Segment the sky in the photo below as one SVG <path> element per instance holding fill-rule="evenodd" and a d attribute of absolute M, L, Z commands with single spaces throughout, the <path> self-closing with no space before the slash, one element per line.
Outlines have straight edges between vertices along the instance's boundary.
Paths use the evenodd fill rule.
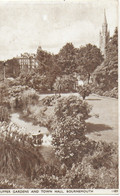
<path fill-rule="evenodd" d="M 28 1 L 22 0 L 18 1 L 4 0 L 5 1 L 0 0 L 0 60 L 5 60 L 18 56 L 22 53 L 27 52 L 32 53 L 36 53 L 38 46 L 41 46 L 43 50 L 56 54 L 66 43 L 71 42 L 76 47 L 84 46 L 89 43 L 99 46 L 99 31 L 101 30 L 104 19 L 104 8 L 106 11 L 106 15 L 108 24 L 108 28 L 110 31 L 110 35 L 112 36 L 114 32 L 116 26 L 118 26 L 118 0 L 43 0 L 38 0 L 34 1 L 26 0 Z"/>

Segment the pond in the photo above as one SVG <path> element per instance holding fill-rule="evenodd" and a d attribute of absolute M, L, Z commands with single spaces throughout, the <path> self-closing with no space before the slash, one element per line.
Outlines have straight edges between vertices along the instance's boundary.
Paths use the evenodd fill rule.
<path fill-rule="evenodd" d="M 52 137 L 50 133 L 46 127 L 42 127 L 38 125 L 33 125 L 33 123 L 31 122 L 25 121 L 25 120 L 20 118 L 20 114 L 18 113 L 12 113 L 11 116 L 11 122 L 17 125 L 18 127 L 22 127 L 22 129 L 20 129 L 22 133 L 23 132 L 25 134 L 36 135 L 41 134 L 39 133 L 43 134 L 42 143 L 42 145 L 46 145 L 47 146 L 51 145 Z"/>

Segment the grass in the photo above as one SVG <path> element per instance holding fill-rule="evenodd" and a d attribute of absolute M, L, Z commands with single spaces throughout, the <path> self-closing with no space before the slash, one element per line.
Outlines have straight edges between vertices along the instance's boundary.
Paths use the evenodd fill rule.
<path fill-rule="evenodd" d="M 117 143 L 118 141 L 118 100 L 116 99 L 98 96 L 96 95 L 91 95 L 88 97 L 86 97 L 86 101 L 91 105 L 93 106 L 91 113 L 92 117 L 90 118 L 86 121 L 87 125 L 87 129 L 86 136 L 91 139 L 96 141 L 100 141 L 112 142 Z M 45 115 L 48 116 L 53 116 L 54 112 L 54 106 L 49 106 L 45 112 Z M 40 94 L 40 99 L 44 98 L 47 96 L 53 96 L 53 94 L 42 94 L 41 96 Z M 67 97 L 73 93 L 65 93 L 60 95 L 63 97 Z M 43 107 L 38 107 L 36 106 L 35 112 L 39 114 L 39 110 L 43 109 L 41 108 Z M 79 96 L 77 93 L 74 93 L 74 95 Z"/>
<path fill-rule="evenodd" d="M 90 114 L 98 114 L 99 116 L 98 118 L 94 117 L 96 116 L 94 115 L 90 118 L 87 121 L 87 131 L 86 136 L 96 141 L 105 141 L 109 143 L 112 142 L 117 143 L 118 141 L 118 101 L 119 100 L 105 97 L 100 97 L 96 95 L 91 95 L 88 97 L 90 98 L 85 100 L 94 107 L 93 108 Z M 99 100 L 94 100 L 96 99 L 101 99 Z"/>
<path fill-rule="evenodd" d="M 91 95 L 88 97 L 86 97 L 86 101 L 91 105 L 93 106 L 91 113 L 92 117 L 90 118 L 86 121 L 87 125 L 87 129 L 86 136 L 91 139 L 95 141 L 104 141 L 108 143 L 112 142 L 114 143 L 118 143 L 118 100 L 114 98 L 104 97 L 96 95 Z M 54 106 L 53 107 L 49 107 L 49 110 L 45 112 L 51 114 L 52 114 Z M 70 93 L 65 93 L 60 95 L 63 97 L 66 97 L 72 94 Z M 46 96 L 52 96 L 50 95 L 40 95 L 40 98 L 44 98 Z M 75 92 L 74 95 L 78 96 L 77 92 L 76 94 Z M 96 117 L 97 116 L 99 117 Z"/>

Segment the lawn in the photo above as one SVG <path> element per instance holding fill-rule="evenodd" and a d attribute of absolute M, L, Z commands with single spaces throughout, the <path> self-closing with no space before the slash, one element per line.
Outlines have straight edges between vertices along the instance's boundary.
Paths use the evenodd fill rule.
<path fill-rule="evenodd" d="M 91 95 L 85 99 L 91 105 L 92 105 L 91 117 L 90 118 L 86 120 L 87 126 L 86 136 L 90 139 L 94 140 L 95 141 L 104 141 L 108 143 L 112 142 L 114 143 L 118 143 L 118 99 L 103 97 L 95 95 Z M 51 165 L 56 162 L 53 155 L 54 153 L 51 147 L 50 149 L 47 147 L 41 147 L 43 148 L 39 149 L 46 161 Z M 53 108 L 55 107 L 49 107 L 49 112 L 47 111 L 49 114 L 53 112 Z M 62 96 L 68 96 L 72 94 L 70 94 L 62 94 Z M 78 94 L 75 95 L 78 96 Z M 51 159 L 52 156 L 52 161 Z"/>
<path fill-rule="evenodd" d="M 93 116 L 86 121 L 87 123 L 87 131 L 86 136 L 96 141 L 100 141 L 100 140 L 108 142 L 112 142 L 117 143 L 118 141 L 118 99 L 103 97 L 95 95 L 90 95 L 86 100 L 89 104 L 93 106 L 91 113 Z M 94 114 L 98 114 L 99 115 L 94 115 Z"/>
<path fill-rule="evenodd" d="M 88 97 L 86 97 L 86 101 L 91 105 L 92 105 L 92 109 L 91 113 L 92 117 L 87 120 L 86 119 L 87 125 L 87 129 L 86 136 L 91 139 L 97 141 L 102 141 L 118 143 L 118 100 L 114 98 L 104 97 L 97 95 L 91 95 Z M 66 97 L 72 94 L 73 93 L 68 93 L 60 95 Z M 53 113 L 53 109 L 52 106 L 48 113 L 50 114 L 52 110 Z M 46 95 L 40 95 L 41 99 L 45 97 Z M 73 95 L 80 96 L 76 93 L 74 93 Z M 47 95 L 47 96 L 51 96 L 52 95 Z"/>

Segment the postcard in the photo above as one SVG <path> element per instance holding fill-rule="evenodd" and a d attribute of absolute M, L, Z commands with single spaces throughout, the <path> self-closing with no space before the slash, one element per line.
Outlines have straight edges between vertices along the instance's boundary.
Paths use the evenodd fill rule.
<path fill-rule="evenodd" d="M 118 0 L 24 0 L 16 1 L 5 0 L 0 2 L 0 195 L 47 195 L 51 195 L 55 194 L 60 195 L 90 195 L 94 194 L 115 195 L 119 195 L 119 153 L 118 148 L 119 144 L 118 119 Z"/>

